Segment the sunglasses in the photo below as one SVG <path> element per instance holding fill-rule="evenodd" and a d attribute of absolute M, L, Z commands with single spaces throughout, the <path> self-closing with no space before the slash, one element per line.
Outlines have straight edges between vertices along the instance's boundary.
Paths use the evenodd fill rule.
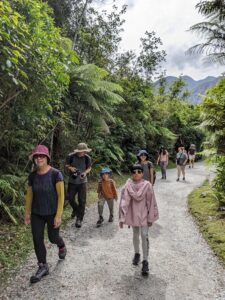
<path fill-rule="evenodd" d="M 132 174 L 142 174 L 143 173 L 142 170 L 134 170 L 133 169 Z"/>
<path fill-rule="evenodd" d="M 46 157 L 46 155 L 42 154 L 36 154 L 36 156 L 35 154 L 33 158 L 36 159 L 41 158 L 42 159 Z"/>

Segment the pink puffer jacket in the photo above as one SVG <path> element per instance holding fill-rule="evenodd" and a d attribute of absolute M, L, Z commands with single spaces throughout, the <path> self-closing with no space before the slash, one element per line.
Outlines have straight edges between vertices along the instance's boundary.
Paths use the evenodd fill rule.
<path fill-rule="evenodd" d="M 155 222 L 159 218 L 158 209 L 153 189 L 151 184 L 149 181 L 143 180 L 137 183 L 130 179 L 128 179 L 126 183 L 121 192 L 121 196 L 119 212 L 119 221 L 131 226 L 146 226 L 150 223 Z"/>

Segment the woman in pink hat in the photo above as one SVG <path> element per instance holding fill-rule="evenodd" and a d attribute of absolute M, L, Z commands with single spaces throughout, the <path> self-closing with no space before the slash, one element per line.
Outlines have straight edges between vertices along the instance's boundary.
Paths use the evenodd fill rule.
<path fill-rule="evenodd" d="M 44 242 L 44 233 L 45 225 L 47 224 L 48 235 L 50 242 L 57 245 L 59 250 L 58 255 L 60 259 L 64 259 L 67 251 L 63 240 L 59 234 L 59 228 L 61 224 L 61 218 L 63 210 L 64 200 L 64 184 L 63 177 L 60 171 L 49 166 L 50 158 L 49 151 L 47 147 L 43 145 L 38 145 L 32 152 L 30 158 L 36 166 L 36 170 L 29 175 L 28 180 L 28 187 L 26 195 L 25 217 L 24 221 L 26 225 L 31 224 L 35 252 L 37 257 L 39 267 L 35 275 L 30 278 L 30 282 L 33 283 L 40 281 L 43 276 L 48 275 L 49 271 L 46 259 L 46 250 Z"/>

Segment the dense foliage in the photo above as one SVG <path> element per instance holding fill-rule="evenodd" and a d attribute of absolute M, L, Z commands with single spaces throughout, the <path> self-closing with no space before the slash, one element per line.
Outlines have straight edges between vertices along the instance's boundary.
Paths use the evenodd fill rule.
<path fill-rule="evenodd" d="M 162 42 L 155 32 L 147 31 L 140 41 L 140 52 L 137 56 L 132 50 L 124 53 L 117 53 L 126 7 L 119 8 L 113 6 L 111 13 L 101 12 L 91 5 L 92 1 L 72 1 L 2 0 L 0 4 L 0 126 L 0 165 L 0 217 L 16 223 L 22 214 L 24 193 L 27 175 L 32 167 L 27 158 L 35 144 L 43 143 L 50 147 L 53 165 L 63 170 L 65 156 L 75 148 L 78 142 L 87 142 L 92 149 L 93 167 L 93 174 L 96 174 L 101 166 L 107 165 L 117 172 L 127 170 L 129 165 L 136 160 L 136 153 L 139 148 L 147 148 L 154 162 L 160 145 L 165 145 L 168 149 L 172 159 L 177 146 L 182 144 L 188 147 L 190 143 L 195 143 L 200 150 L 203 133 L 198 127 L 200 110 L 198 106 L 193 106 L 186 101 L 187 92 L 181 78 L 173 83 L 171 87 L 166 87 L 162 77 L 159 90 L 155 90 L 152 83 L 153 75 L 161 73 L 160 64 L 165 59 L 166 53 L 161 49 Z"/>
<path fill-rule="evenodd" d="M 225 79 L 222 79 L 217 85 L 208 90 L 207 94 L 202 105 L 202 115 L 203 121 L 201 126 L 206 129 L 207 133 L 207 139 L 205 143 L 206 152 L 208 156 L 210 156 L 217 166 L 217 175 L 214 182 L 215 193 L 219 201 L 224 205 L 225 203 L 225 183 L 224 179 L 225 173 Z"/>

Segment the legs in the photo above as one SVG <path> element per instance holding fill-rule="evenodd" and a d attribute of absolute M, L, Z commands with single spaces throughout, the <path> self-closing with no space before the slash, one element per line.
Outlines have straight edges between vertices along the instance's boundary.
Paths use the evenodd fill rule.
<path fill-rule="evenodd" d="M 141 228 L 141 233 L 142 243 L 143 255 L 143 259 L 144 261 L 148 261 L 149 251 L 149 241 L 148 236 L 149 228 L 148 226 L 144 226 L 142 227 Z"/>
<path fill-rule="evenodd" d="M 59 232 L 59 228 L 54 228 L 54 216 L 48 216 L 46 217 L 47 223 L 48 234 L 49 240 L 50 242 L 57 245 L 60 249 L 61 248 L 65 246 L 63 239 L 60 237 Z"/>
<path fill-rule="evenodd" d="M 178 173 L 177 177 L 178 175 L 177 181 L 179 181 L 181 173 L 182 173 L 183 177 L 183 180 L 185 180 L 185 166 L 183 165 L 177 165 L 177 175 Z"/>
<path fill-rule="evenodd" d="M 183 177 L 183 180 L 185 180 L 185 166 L 183 165 L 181 166 L 180 166 Z"/>
<path fill-rule="evenodd" d="M 102 217 L 104 206 L 106 200 L 103 198 L 102 198 L 98 200 L 98 212 L 100 217 Z"/>
<path fill-rule="evenodd" d="M 114 199 L 107 199 L 107 202 L 110 214 L 109 218 L 109 222 L 113 222 L 113 215 L 114 203 Z"/>
<path fill-rule="evenodd" d="M 141 232 L 142 244 L 143 255 L 142 270 L 142 275 L 148 275 L 149 270 L 148 265 L 149 247 L 149 243 L 148 234 L 149 228 L 148 226 L 145 226 L 141 227 L 133 227 L 133 242 L 135 254 L 133 260 L 133 264 L 137 266 L 140 260 L 139 241 L 139 236 Z"/>
<path fill-rule="evenodd" d="M 87 184 L 85 183 L 84 183 L 77 185 L 78 187 L 78 203 L 77 214 L 77 218 L 81 221 L 83 221 L 83 219 L 85 212 L 86 200 L 87 188 Z"/>
<path fill-rule="evenodd" d="M 160 165 L 162 175 L 162 179 L 166 179 L 166 162 L 162 161 L 161 160 Z"/>
<path fill-rule="evenodd" d="M 136 253 L 140 253 L 139 245 L 139 241 L 140 227 L 133 227 L 133 240 L 134 252 Z"/>
<path fill-rule="evenodd" d="M 32 214 L 31 217 L 31 226 L 33 239 L 34 247 L 37 258 L 39 264 L 46 264 L 46 250 L 44 242 L 44 230 L 46 221 L 44 217 Z"/>
<path fill-rule="evenodd" d="M 69 183 L 68 186 L 68 192 L 69 202 L 73 210 L 72 215 L 70 216 L 75 217 L 77 213 L 77 211 L 78 206 L 75 200 L 75 197 L 78 191 L 77 186 L 77 185 Z"/>

